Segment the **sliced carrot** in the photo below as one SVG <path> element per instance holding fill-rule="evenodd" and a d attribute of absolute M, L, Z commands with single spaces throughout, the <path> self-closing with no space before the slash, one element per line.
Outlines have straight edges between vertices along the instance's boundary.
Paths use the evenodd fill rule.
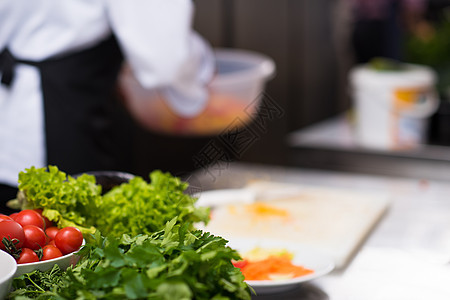
<path fill-rule="evenodd" d="M 265 259 L 256 261 L 248 261 L 241 269 L 242 272 L 246 280 L 271 280 L 276 278 L 281 279 L 293 278 L 302 276 L 313 273 L 315 271 L 303 267 L 292 264 L 290 257 L 287 255 L 283 255 L 281 256 L 270 256 Z"/>

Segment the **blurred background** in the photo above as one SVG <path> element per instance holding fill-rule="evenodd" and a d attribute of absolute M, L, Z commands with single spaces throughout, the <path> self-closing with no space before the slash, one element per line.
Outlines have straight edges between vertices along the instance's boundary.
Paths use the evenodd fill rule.
<path fill-rule="evenodd" d="M 264 128 L 255 129 L 257 124 L 249 124 L 247 128 L 254 133 L 253 140 L 234 154 L 227 156 L 231 160 L 326 169 L 441 179 L 449 179 L 450 146 L 450 0 L 317 0 L 313 1 L 301 0 L 196 0 L 195 29 L 216 48 L 230 48 L 252 50 L 272 58 L 276 65 L 276 76 L 267 83 L 262 99 L 278 106 L 277 115 L 265 119 Z M 376 71 L 401 72 L 403 63 L 416 64 L 426 66 L 431 75 L 427 88 L 436 98 L 436 107 L 426 116 L 421 116 L 421 124 L 425 124 L 418 139 L 408 144 L 368 146 L 359 144 L 354 132 L 358 117 L 350 74 L 355 67 L 364 64 Z M 138 160 L 136 174 L 146 173 L 149 168 L 158 168 L 158 163 L 171 166 L 170 172 L 181 174 L 202 166 L 195 163 L 195 155 L 205 150 L 205 146 L 218 137 L 178 137 L 158 136 L 159 143 L 145 144 L 150 134 L 154 140 L 155 134 L 142 130 L 139 134 L 140 149 L 136 156 Z M 405 125 L 415 135 L 419 131 L 410 119 L 397 117 L 402 124 L 396 124 L 394 129 L 398 133 Z M 155 159 L 161 149 L 175 153 Z M 374 131 L 380 130 L 375 120 Z M 369 92 L 380 98 L 384 96 Z"/>

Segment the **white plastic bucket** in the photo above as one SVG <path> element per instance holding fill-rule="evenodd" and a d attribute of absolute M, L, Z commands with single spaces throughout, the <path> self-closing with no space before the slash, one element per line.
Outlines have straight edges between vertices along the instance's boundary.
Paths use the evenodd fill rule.
<path fill-rule="evenodd" d="M 437 94 L 435 90 L 436 74 L 430 68 L 420 65 L 404 64 L 401 70 L 389 71 L 374 70 L 367 65 L 360 65 L 350 71 L 350 82 L 355 112 L 355 140 L 360 146 L 387 150 L 412 148 L 425 142 L 429 118 L 436 110 L 438 106 Z"/>

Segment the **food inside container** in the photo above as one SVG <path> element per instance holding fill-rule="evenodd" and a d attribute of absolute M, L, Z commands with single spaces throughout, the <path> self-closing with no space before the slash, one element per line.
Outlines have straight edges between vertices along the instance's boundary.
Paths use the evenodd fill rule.
<path fill-rule="evenodd" d="M 275 75 L 275 65 L 272 59 L 262 54 L 250 51 L 238 49 L 215 49 L 215 54 L 217 70 L 215 75 L 209 86 L 209 99 L 206 108 L 197 116 L 190 118 L 181 118 L 172 113 L 167 115 L 155 114 L 155 111 L 170 110 L 168 106 L 154 90 L 147 90 L 141 86 L 128 67 L 124 69 L 121 78 L 121 87 L 127 107 L 131 113 L 141 125 L 148 129 L 175 135 L 212 135 L 220 133 L 227 128 L 242 126 L 254 117 L 261 101 L 261 95 L 265 88 L 265 83 Z"/>
<path fill-rule="evenodd" d="M 44 271 L 51 269 L 56 264 L 63 270 L 67 269 L 71 265 L 75 265 L 78 259 L 76 254 L 84 243 L 84 238 L 82 232 L 75 227 L 67 226 L 59 228 L 51 221 L 42 214 L 42 209 L 24 209 L 17 213 L 12 214 L 8 216 L 0 214 L 0 252 L 10 255 L 16 265 L 15 277 L 37 270 Z"/>
<path fill-rule="evenodd" d="M 35 270 L 46 271 L 52 269 L 54 265 L 58 265 L 61 270 L 65 270 L 71 266 L 75 266 L 79 258 L 76 254 L 77 250 L 59 257 L 47 260 L 43 260 L 35 262 L 19 264 L 17 266 L 17 270 L 15 274 L 15 278 L 16 277 L 20 276 L 26 273 L 29 273 Z M 85 242 L 83 239 L 83 246 Z"/>
<path fill-rule="evenodd" d="M 291 262 L 294 257 L 294 254 L 286 249 L 280 248 L 266 248 L 256 247 L 242 254 L 243 259 L 232 263 L 237 267 L 240 268 L 246 280 L 283 280 L 303 276 L 314 273 L 314 270 L 306 268 L 300 265 L 296 265 Z"/>
<path fill-rule="evenodd" d="M 252 115 L 260 103 L 261 97 L 261 93 L 264 91 L 266 82 L 274 76 L 275 68 L 275 64 L 270 58 L 262 54 L 249 51 L 233 49 L 218 49 L 215 51 L 217 70 L 217 74 L 210 85 L 212 101 L 222 97 L 244 109 L 248 115 Z"/>

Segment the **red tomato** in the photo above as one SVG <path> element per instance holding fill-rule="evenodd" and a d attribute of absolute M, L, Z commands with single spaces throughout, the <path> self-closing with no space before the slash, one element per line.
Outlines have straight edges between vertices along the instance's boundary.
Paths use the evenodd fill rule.
<path fill-rule="evenodd" d="M 32 250 L 28 248 L 22 248 L 22 250 L 19 258 L 16 260 L 18 264 L 28 263 L 37 262 L 39 261 L 38 255 Z"/>
<path fill-rule="evenodd" d="M 5 220 L 0 222 L 0 249 L 5 250 L 5 246 L 3 243 L 3 238 L 6 238 L 14 242 L 18 241 L 18 243 L 14 245 L 18 248 L 18 249 L 22 247 L 25 240 L 25 236 L 24 231 L 22 227 L 18 222 Z"/>
<path fill-rule="evenodd" d="M 0 214 L 0 222 L 5 221 L 14 221 L 12 220 L 14 219 L 9 216 L 2 214 Z"/>
<path fill-rule="evenodd" d="M 18 214 L 18 211 L 17 213 L 13 213 L 8 216 L 13 219 L 13 221 Z"/>
<path fill-rule="evenodd" d="M 24 210 L 20 212 L 17 215 L 14 220 L 23 226 L 29 225 L 33 225 L 38 227 L 42 229 L 44 229 L 45 224 L 44 220 L 40 214 L 32 210 Z"/>
<path fill-rule="evenodd" d="M 22 228 L 24 229 L 23 230 L 25 235 L 25 241 L 23 245 L 25 248 L 29 248 L 33 250 L 37 250 L 45 246 L 46 244 L 46 236 L 44 231 L 40 228 L 36 226 L 32 225 L 27 225 Z"/>
<path fill-rule="evenodd" d="M 42 215 L 43 210 L 41 209 L 34 209 L 34 211 L 35 211 L 43 218 L 45 227 L 43 227 L 45 228 L 43 229 L 48 228 L 53 226 L 53 223 L 46 217 Z"/>
<path fill-rule="evenodd" d="M 246 266 L 248 263 L 248 261 L 246 260 L 240 260 L 238 261 L 234 261 L 232 262 L 234 266 L 238 268 L 242 268 Z"/>
<path fill-rule="evenodd" d="M 59 230 L 55 237 L 55 243 L 57 247 L 64 255 L 73 252 L 77 250 L 81 247 L 83 240 L 83 236 L 80 230 L 74 227 L 66 227 Z"/>
<path fill-rule="evenodd" d="M 54 239 L 49 242 L 48 243 L 47 245 L 51 245 L 56 247 L 55 240 Z"/>
<path fill-rule="evenodd" d="M 60 257 L 62 256 L 62 252 L 55 246 L 51 245 L 47 245 L 43 248 L 43 252 L 42 261 Z"/>
<path fill-rule="evenodd" d="M 45 232 L 50 241 L 54 239 L 56 235 L 59 231 L 59 228 L 54 226 L 48 228 L 47 229 L 46 227 Z"/>

